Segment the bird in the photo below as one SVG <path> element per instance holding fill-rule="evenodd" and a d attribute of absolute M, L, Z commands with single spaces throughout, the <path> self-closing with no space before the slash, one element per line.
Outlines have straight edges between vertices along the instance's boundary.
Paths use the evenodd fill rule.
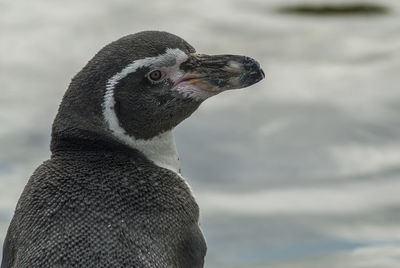
<path fill-rule="evenodd" d="M 258 62 L 250 57 L 234 55 L 209 55 L 197 53 L 191 45 L 176 35 L 162 31 L 143 31 L 122 37 L 102 48 L 73 78 L 62 100 L 53 123 L 50 146 L 52 156 L 37 168 L 29 179 L 19 199 L 4 242 L 1 268 L 19 267 L 118 267 L 161 268 L 167 267 L 188 268 L 203 267 L 207 246 L 199 225 L 199 207 L 188 184 L 181 174 L 178 155 L 172 130 L 195 111 L 203 101 L 226 90 L 248 87 L 262 80 L 265 75 Z"/>

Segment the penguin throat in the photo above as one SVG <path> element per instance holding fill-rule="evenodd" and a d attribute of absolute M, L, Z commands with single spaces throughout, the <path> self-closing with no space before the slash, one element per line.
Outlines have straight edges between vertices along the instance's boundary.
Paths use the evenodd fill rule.
<path fill-rule="evenodd" d="M 133 136 L 128 134 L 126 130 L 120 125 L 118 118 L 113 108 L 116 101 L 108 95 L 110 103 L 109 109 L 104 109 L 104 116 L 110 130 L 114 137 L 129 147 L 137 150 L 144 154 L 145 157 L 150 160 L 159 167 L 166 168 L 178 174 L 180 173 L 180 166 L 179 159 L 173 135 L 172 129 L 164 132 L 158 135 L 148 139 L 138 139 Z"/>
<path fill-rule="evenodd" d="M 178 155 L 173 135 L 172 130 L 167 131 L 160 134 L 152 138 L 148 139 L 136 139 L 128 134 L 121 128 L 113 128 L 112 131 L 113 135 L 128 146 L 141 152 L 150 160 L 155 164 L 160 167 L 168 169 L 178 174 L 180 173 L 180 164 Z"/>

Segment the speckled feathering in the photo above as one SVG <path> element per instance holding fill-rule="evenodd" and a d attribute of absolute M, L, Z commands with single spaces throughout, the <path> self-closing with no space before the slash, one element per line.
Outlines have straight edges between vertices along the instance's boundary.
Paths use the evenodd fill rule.
<path fill-rule="evenodd" d="M 1 268 L 18 267 L 134 267 L 142 268 L 153 267 L 203 267 L 206 245 L 198 224 L 199 210 L 189 188 L 180 174 L 178 157 L 172 134 L 173 128 L 197 109 L 202 101 L 225 90 L 249 86 L 261 80 L 264 75 L 257 62 L 248 57 L 229 55 L 209 56 L 195 53 L 194 48 L 177 36 L 164 32 L 146 31 L 124 37 L 104 47 L 73 79 L 63 99 L 53 125 L 50 159 L 39 166 L 29 180 L 19 200 L 5 240 Z"/>

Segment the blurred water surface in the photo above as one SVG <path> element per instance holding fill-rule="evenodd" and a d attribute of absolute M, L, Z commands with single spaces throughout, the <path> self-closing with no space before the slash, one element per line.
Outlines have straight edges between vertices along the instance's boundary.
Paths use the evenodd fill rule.
<path fill-rule="evenodd" d="M 227 53 L 249 55 L 259 60 L 268 78 L 252 88 L 224 93 L 205 102 L 195 114 L 176 129 L 176 140 L 185 176 L 191 185 L 201 208 L 201 225 L 208 242 L 207 267 L 378 267 L 383 268 L 400 267 L 400 60 L 400 2 L 395 0 L 372 1 L 386 6 L 391 12 L 382 16 L 310 17 L 285 15 L 274 12 L 282 5 L 300 2 L 292 0 L 227 0 L 213 1 L 155 0 L 148 2 L 127 0 L 51 1 L 0 0 L 0 242 L 3 240 L 17 200 L 28 178 L 36 167 L 49 157 L 49 144 L 51 125 L 62 96 L 72 76 L 105 44 L 127 34 L 147 29 L 167 30 L 184 38 L 200 52 L 212 54 Z M 307 3 L 340 2 L 307 0 Z"/>

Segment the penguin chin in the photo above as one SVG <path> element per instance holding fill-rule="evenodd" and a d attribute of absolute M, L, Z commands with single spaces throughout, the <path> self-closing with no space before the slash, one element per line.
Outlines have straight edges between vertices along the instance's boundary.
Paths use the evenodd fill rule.
<path fill-rule="evenodd" d="M 178 94 L 184 98 L 187 98 L 192 99 L 197 102 L 202 102 L 211 97 L 216 95 L 222 91 L 216 92 L 218 91 L 207 91 L 198 86 L 186 81 L 182 81 L 176 85 L 171 89 L 173 92 L 177 92 Z"/>

